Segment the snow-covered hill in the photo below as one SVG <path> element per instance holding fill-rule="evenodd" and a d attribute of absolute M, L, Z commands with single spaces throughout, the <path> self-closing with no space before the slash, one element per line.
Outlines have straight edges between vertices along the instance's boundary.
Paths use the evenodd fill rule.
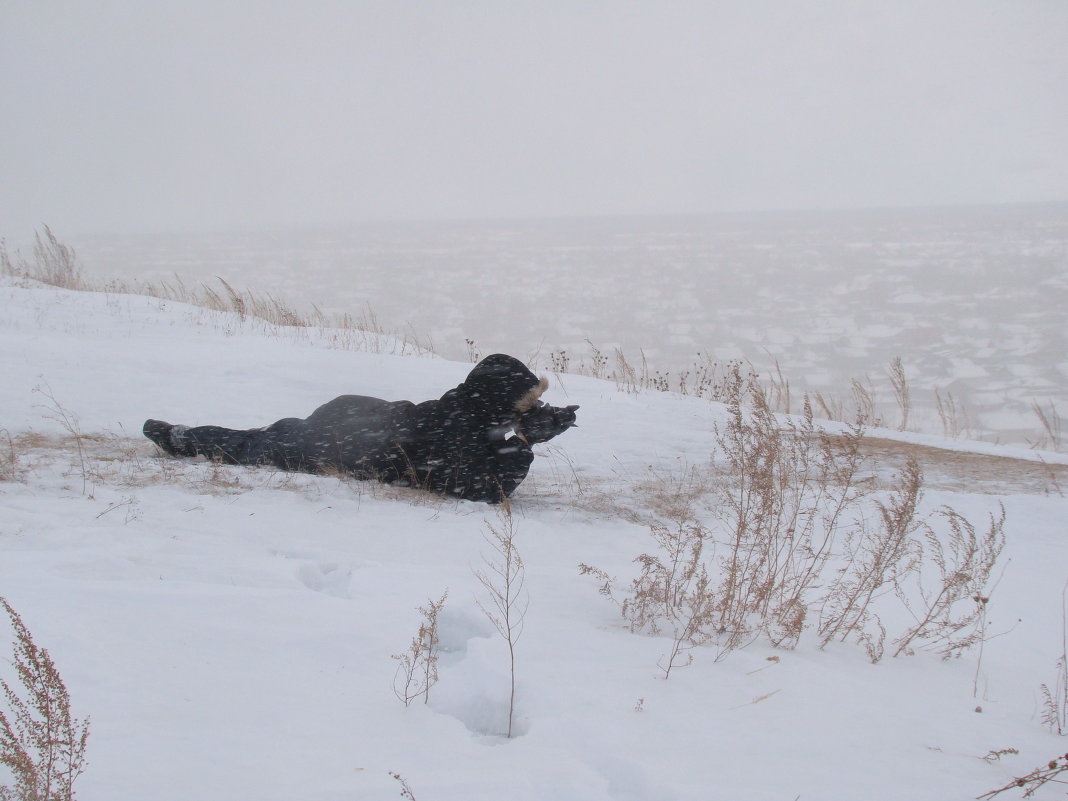
<path fill-rule="evenodd" d="M 1068 578 L 1068 487 L 1051 468 L 1049 481 L 1013 482 L 1016 459 L 1065 463 L 1064 457 L 922 438 L 922 444 L 1002 457 L 1008 493 L 968 492 L 967 462 L 932 465 L 933 475 L 956 471 L 957 482 L 936 483 L 923 495 L 925 511 L 948 505 L 979 525 L 1004 504 L 1007 543 L 996 573 L 985 646 L 950 662 L 924 651 L 871 664 L 862 647 L 840 643 L 821 650 L 809 635 L 793 650 L 777 650 L 760 640 L 717 661 L 714 647 L 694 651 L 694 663 L 664 679 L 657 665 L 670 639 L 632 633 L 578 563 L 593 564 L 625 582 L 637 572 L 631 560 L 654 547 L 640 513 L 707 464 L 724 407 L 663 393 L 627 394 L 608 381 L 554 375 L 547 401 L 580 404 L 579 427 L 542 449 L 512 505 L 517 545 L 525 562 L 529 604 L 517 653 L 517 736 L 504 739 L 509 682 L 507 648 L 478 606 L 485 593 L 474 573 L 492 553 L 485 535 L 501 521 L 495 508 L 332 477 L 295 475 L 164 457 L 138 433 L 144 418 L 245 428 L 304 414 L 339 393 L 423 400 L 459 384 L 471 365 L 399 353 L 389 340 L 365 341 L 360 349 L 338 348 L 331 332 L 270 325 L 142 296 L 68 292 L 5 279 L 0 288 L 0 442 L 5 452 L 0 490 L 0 589 L 58 663 L 79 715 L 92 717 L 88 770 L 76 786 L 81 799 L 349 800 L 399 797 L 398 772 L 419 801 L 586 799 L 943 799 L 975 797 L 1067 750 L 1068 742 L 1043 726 L 1040 684 L 1053 684 L 1063 643 L 1062 591 Z M 418 608 L 449 591 L 440 621 L 439 679 L 426 702 L 403 706 L 393 692 L 397 660 L 420 626 Z"/>

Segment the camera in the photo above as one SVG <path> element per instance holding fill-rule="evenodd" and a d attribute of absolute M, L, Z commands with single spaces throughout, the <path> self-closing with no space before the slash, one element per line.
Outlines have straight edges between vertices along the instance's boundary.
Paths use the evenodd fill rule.
<path fill-rule="evenodd" d="M 556 407 L 543 403 L 538 404 L 520 415 L 517 428 L 531 444 L 547 441 L 576 425 L 576 411 L 579 405 L 570 405 L 566 407 Z"/>

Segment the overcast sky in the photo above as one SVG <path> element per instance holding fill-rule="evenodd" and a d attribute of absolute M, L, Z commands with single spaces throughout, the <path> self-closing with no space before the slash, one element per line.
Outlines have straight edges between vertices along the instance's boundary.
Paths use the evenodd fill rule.
<path fill-rule="evenodd" d="M 2 0 L 0 63 L 0 235 L 21 240 L 43 222 L 63 233 L 343 222 L 356 220 L 679 212 L 1068 200 L 1068 0 L 653 0 L 642 2 L 407 0 L 264 2 Z"/>

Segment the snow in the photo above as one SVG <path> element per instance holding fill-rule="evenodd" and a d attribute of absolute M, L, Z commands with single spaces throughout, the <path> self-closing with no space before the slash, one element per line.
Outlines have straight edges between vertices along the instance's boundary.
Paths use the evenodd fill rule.
<path fill-rule="evenodd" d="M 870 664 L 862 648 L 848 643 L 820 650 L 809 636 L 793 651 L 758 642 L 717 661 L 710 647 L 665 681 L 656 666 L 669 641 L 628 632 L 613 605 L 576 568 L 583 561 L 624 579 L 635 574 L 632 558 L 652 547 L 648 528 L 595 501 L 602 496 L 640 504 L 636 485 L 652 476 L 676 477 L 710 458 L 713 424 L 726 418 L 717 404 L 661 393 L 627 394 L 608 381 L 553 375 L 548 402 L 580 404 L 579 427 L 539 450 L 530 476 L 513 498 L 517 543 L 525 562 L 529 606 L 517 653 L 517 737 L 506 740 L 507 647 L 477 606 L 483 592 L 473 572 L 490 552 L 486 525 L 499 522 L 494 508 L 368 483 L 166 458 L 138 434 L 144 418 L 249 427 L 308 412 L 342 392 L 423 401 L 462 381 L 471 365 L 400 353 L 398 343 L 377 339 L 364 350 L 333 348 L 330 331 L 274 328 L 253 320 L 138 296 L 69 292 L 5 280 L 0 285 L 0 443 L 18 443 L 17 479 L 0 482 L 0 589 L 54 658 L 72 694 L 75 715 L 92 717 L 88 770 L 75 787 L 83 799 L 372 799 L 400 797 L 399 772 L 420 801 L 587 799 L 970 799 L 1066 751 L 1068 744 L 1040 723 L 1039 684 L 1053 682 L 1060 646 L 1062 589 L 1068 576 L 1067 501 L 1054 483 L 1012 495 L 928 489 L 924 509 L 948 504 L 979 525 L 1005 504 L 1007 544 L 990 608 L 991 640 L 951 662 L 925 652 Z M 394 660 L 419 628 L 418 608 L 449 590 L 441 623 L 440 679 L 427 702 L 406 707 L 393 695 Z M 1054 463 L 1064 456 L 877 431 L 924 445 Z M 982 756 L 1011 746 L 1021 752 L 988 764 Z M 67 427 L 84 434 L 81 457 Z"/>
<path fill-rule="evenodd" d="M 806 392 L 845 402 L 845 420 L 852 415 L 850 384 L 855 377 L 872 391 L 878 415 L 890 420 L 898 412 L 887 369 L 892 359 L 902 358 L 909 379 L 912 429 L 942 435 L 956 433 L 938 414 L 938 398 L 950 393 L 968 420 L 968 437 L 1029 447 L 1043 434 L 1033 401 L 1068 418 L 1068 349 L 1063 310 L 1068 304 L 1068 203 L 1033 205 L 726 215 L 629 216 L 614 218 L 471 221 L 280 227 L 149 235 L 82 235 L 68 242 L 93 280 L 153 281 L 225 291 L 219 282 L 282 299 L 300 313 L 354 314 L 370 310 L 385 329 L 416 336 L 448 359 L 467 358 L 470 339 L 482 353 L 503 352 L 551 366 L 550 354 L 565 350 L 575 373 L 590 367 L 595 346 L 614 369 L 617 347 L 635 367 L 670 375 L 672 385 L 711 355 L 720 360 L 745 359 L 766 379 L 781 371 L 796 399 Z"/>

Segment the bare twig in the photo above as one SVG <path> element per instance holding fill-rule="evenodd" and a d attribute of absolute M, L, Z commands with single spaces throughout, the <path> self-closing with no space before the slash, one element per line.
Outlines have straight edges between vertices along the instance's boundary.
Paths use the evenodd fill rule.
<path fill-rule="evenodd" d="M 500 506 L 500 523 L 496 525 L 486 521 L 489 534 L 485 539 L 492 549 L 492 554 L 484 559 L 485 569 L 475 570 L 475 575 L 485 590 L 488 604 L 478 601 L 479 607 L 507 644 L 509 655 L 510 691 L 506 737 L 511 738 L 513 734 L 516 688 L 516 645 L 522 633 L 529 598 L 525 590 L 525 566 L 515 543 L 516 531 L 510 507 L 505 503 Z"/>

